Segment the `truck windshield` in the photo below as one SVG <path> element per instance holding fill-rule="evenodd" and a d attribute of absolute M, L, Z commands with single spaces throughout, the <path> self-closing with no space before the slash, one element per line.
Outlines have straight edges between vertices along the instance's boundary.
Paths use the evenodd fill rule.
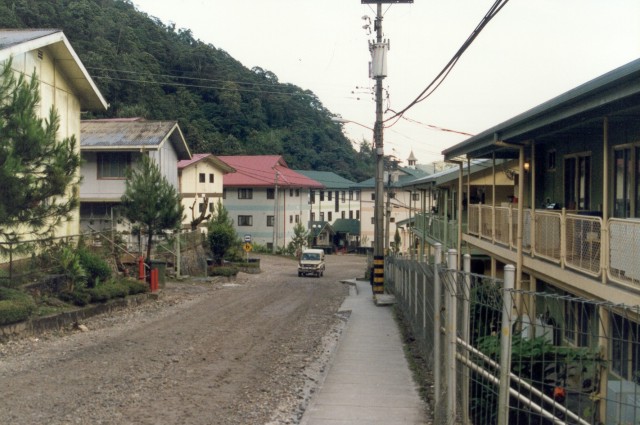
<path fill-rule="evenodd" d="M 320 258 L 320 254 L 312 253 L 303 253 L 301 259 L 304 260 L 319 260 Z"/>

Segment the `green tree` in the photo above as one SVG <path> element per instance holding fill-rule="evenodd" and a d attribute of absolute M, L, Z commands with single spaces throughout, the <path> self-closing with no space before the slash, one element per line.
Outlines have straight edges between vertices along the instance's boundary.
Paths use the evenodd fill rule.
<path fill-rule="evenodd" d="M 290 243 L 291 251 L 296 253 L 296 256 L 299 256 L 298 253 L 301 253 L 302 249 L 308 244 L 309 236 L 309 232 L 301 222 L 297 222 L 293 229 L 294 235 Z"/>
<path fill-rule="evenodd" d="M 393 245 L 393 252 L 396 254 L 400 251 L 401 237 L 398 229 L 396 228 Z"/>
<path fill-rule="evenodd" d="M 183 208 L 180 197 L 175 187 L 169 183 L 161 173 L 158 166 L 144 153 L 138 166 L 128 169 L 125 192 L 121 199 L 124 216 L 130 221 L 138 224 L 146 231 L 148 240 L 146 258 L 148 262 L 150 260 L 153 235 L 164 235 L 166 230 L 175 229 L 179 227 L 183 218 Z"/>
<path fill-rule="evenodd" d="M 233 225 L 233 221 L 229 216 L 228 211 L 224 207 L 221 200 L 218 201 L 215 212 L 209 221 L 207 226 L 208 232 L 208 237 L 209 245 L 215 260 L 218 264 L 221 264 L 225 254 L 237 241 L 237 235 Z"/>
<path fill-rule="evenodd" d="M 50 233 L 62 222 L 70 219 L 71 213 L 78 208 L 77 186 L 79 179 L 78 169 L 80 165 L 80 157 L 74 136 L 58 141 L 56 137 L 59 126 L 59 117 L 52 106 L 47 120 L 38 117 L 40 98 L 38 80 L 35 72 L 29 80 L 23 74 L 16 78 L 10 60 L 1 65 L 0 78 L 0 240 L 11 242 L 19 242 L 26 235 L 42 235 Z"/>

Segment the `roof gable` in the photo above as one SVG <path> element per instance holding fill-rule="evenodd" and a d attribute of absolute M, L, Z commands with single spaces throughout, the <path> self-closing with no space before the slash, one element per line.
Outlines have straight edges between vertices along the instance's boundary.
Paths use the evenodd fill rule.
<path fill-rule="evenodd" d="M 189 167 L 201 162 L 206 162 L 210 164 L 215 168 L 219 169 L 223 173 L 228 173 L 235 172 L 235 169 L 229 165 L 212 154 L 208 153 L 201 153 L 197 154 L 193 154 L 192 159 L 186 159 L 178 161 L 178 169 L 181 170 Z"/>
<path fill-rule="evenodd" d="M 55 59 L 56 65 L 68 78 L 70 84 L 76 89 L 75 94 L 78 98 L 83 109 L 98 110 L 107 109 L 108 105 L 63 32 L 57 29 L 0 29 L 0 61 L 4 61 L 16 55 L 31 51 L 40 49 L 44 50 Z"/>

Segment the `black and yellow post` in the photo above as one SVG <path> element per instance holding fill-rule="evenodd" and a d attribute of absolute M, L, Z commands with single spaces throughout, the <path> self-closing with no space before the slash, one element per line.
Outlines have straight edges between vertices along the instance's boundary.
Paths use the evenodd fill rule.
<path fill-rule="evenodd" d="M 384 294 L 384 256 L 374 256 L 373 265 L 373 294 Z"/>

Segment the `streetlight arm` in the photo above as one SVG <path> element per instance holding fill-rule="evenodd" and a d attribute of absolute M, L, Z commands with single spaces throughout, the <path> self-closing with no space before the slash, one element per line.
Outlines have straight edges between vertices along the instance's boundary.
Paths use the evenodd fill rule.
<path fill-rule="evenodd" d="M 369 130 L 374 131 L 374 129 L 370 127 L 355 121 L 350 120 L 338 117 L 332 117 L 331 120 L 332 122 L 339 123 L 343 124 L 350 123 L 363 127 Z"/>

